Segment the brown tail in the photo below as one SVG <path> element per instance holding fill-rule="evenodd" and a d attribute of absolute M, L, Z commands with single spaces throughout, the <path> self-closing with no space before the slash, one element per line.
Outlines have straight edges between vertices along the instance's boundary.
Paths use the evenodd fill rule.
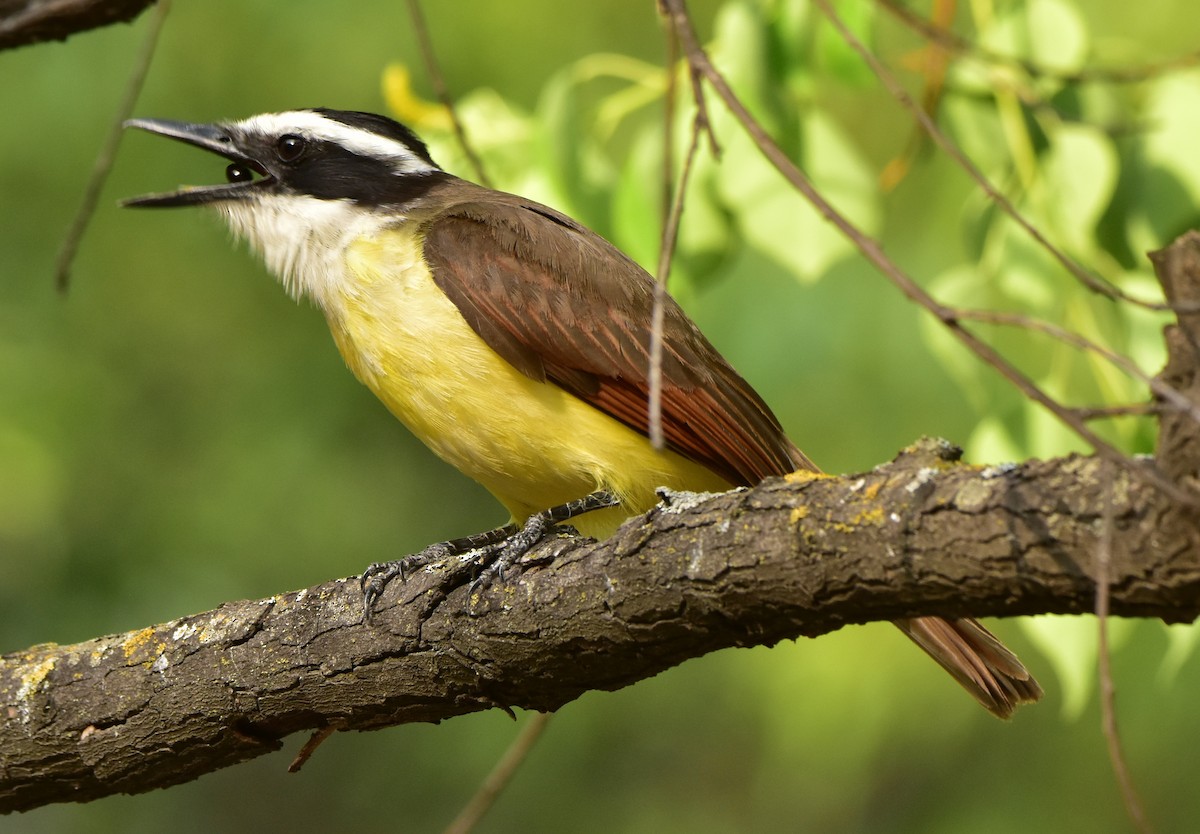
<path fill-rule="evenodd" d="M 895 625 L 953 676 L 981 705 L 1000 718 L 1009 718 L 1018 705 L 1037 701 L 1042 697 L 1043 691 L 1018 658 L 975 619 L 948 620 L 937 617 L 920 617 L 893 621 Z"/>

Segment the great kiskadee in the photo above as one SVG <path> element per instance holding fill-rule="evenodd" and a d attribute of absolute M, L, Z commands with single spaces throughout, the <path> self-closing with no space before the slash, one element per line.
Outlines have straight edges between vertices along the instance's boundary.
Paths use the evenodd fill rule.
<path fill-rule="evenodd" d="M 773 413 L 669 297 L 663 316 L 662 421 L 666 449 L 655 449 L 648 439 L 648 358 L 655 281 L 642 268 L 601 237 L 553 208 L 462 180 L 437 167 L 424 143 L 404 125 L 375 114 L 315 108 L 270 114 L 210 125 L 139 119 L 126 124 L 213 151 L 228 160 L 227 182 L 126 200 L 130 206 L 212 206 L 253 247 L 292 295 L 308 297 L 324 314 L 338 348 L 354 375 L 433 452 L 490 490 L 519 524 L 547 509 L 601 491 L 615 496 L 619 504 L 575 519 L 579 531 L 602 539 L 624 519 L 652 508 L 660 485 L 679 490 L 717 491 L 816 466 L 788 439 Z M 1018 704 L 1037 700 L 1043 692 L 1016 657 L 975 620 L 919 617 L 894 622 L 992 713 L 1007 718 Z"/>

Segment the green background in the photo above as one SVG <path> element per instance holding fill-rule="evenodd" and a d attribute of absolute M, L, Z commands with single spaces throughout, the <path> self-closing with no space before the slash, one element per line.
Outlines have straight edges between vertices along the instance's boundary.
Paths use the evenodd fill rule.
<path fill-rule="evenodd" d="M 417 444 L 345 370 L 317 311 L 294 303 L 213 217 L 197 211 L 132 212 L 116 208 L 119 197 L 221 178 L 222 165 L 200 153 L 142 135 L 126 137 L 64 297 L 53 289 L 53 262 L 146 27 L 145 21 L 0 54 L 0 508 L 0 650 L 85 639 L 314 583 L 506 520 L 496 502 Z M 704 657 L 618 693 L 592 693 L 565 707 L 480 831 L 591 832 L 1129 830 L 1100 733 L 1093 677 L 1094 622 L 1050 623 L 1027 629 L 998 625 L 1044 682 L 1047 699 L 1007 724 L 991 719 L 889 626 L 849 628 L 821 639 Z M 872 468 L 924 433 L 949 438 L 982 463 L 1083 448 L 944 336 L 808 214 L 764 168 L 710 95 L 724 156 L 698 170 L 673 288 L 714 342 L 764 395 L 800 446 L 829 472 Z M 1024 311 L 1082 331 L 1158 370 L 1160 318 L 1096 301 L 1005 224 L 943 155 L 924 149 L 897 190 L 880 192 L 874 178 L 911 141 L 910 121 L 803 2 L 709 3 L 692 4 L 703 39 L 718 38 L 723 66 L 775 135 L 910 272 L 949 302 Z M 475 140 L 498 179 L 569 210 L 652 266 L 657 238 L 658 99 L 664 40 L 650 0 L 582 2 L 454 0 L 425 9 L 441 61 Z M 941 121 L 998 184 L 1074 255 L 1130 291 L 1153 294 L 1142 253 L 1195 224 L 1200 83 L 1193 70 L 1170 70 L 1132 86 L 1025 80 L 1052 113 L 997 95 L 1003 76 L 956 66 Z M 162 792 L 45 808 L 0 820 L 0 831 L 432 831 L 449 822 L 518 729 L 494 710 L 445 723 L 331 737 L 298 776 L 284 771 L 303 738 L 289 739 L 286 750 Z M 431 95 L 402 3 L 176 2 L 136 114 L 199 121 L 309 105 L 385 111 L 380 79 L 388 63 L 410 64 L 420 93 Z M 1193 787 L 1200 736 L 1192 705 L 1200 676 L 1186 630 L 1119 622 L 1115 670 L 1128 763 L 1160 830 L 1191 831 L 1200 809 Z M 1062 68 L 1156 62 L 1195 47 L 1200 21 L 1173 6 L 1043 2 L 972 4 L 959 10 L 961 32 Z M 1053 393 L 1086 404 L 1145 399 L 1145 390 L 1037 336 L 984 331 Z M 918 41 L 865 4 L 841 5 L 893 67 L 912 55 Z M 1152 451 L 1152 425 L 1130 419 L 1103 429 L 1129 452 Z M 429 137 L 443 164 L 467 175 L 451 143 L 435 130 Z M 1044 656 L 1031 644 L 1050 633 L 1061 649 Z"/>

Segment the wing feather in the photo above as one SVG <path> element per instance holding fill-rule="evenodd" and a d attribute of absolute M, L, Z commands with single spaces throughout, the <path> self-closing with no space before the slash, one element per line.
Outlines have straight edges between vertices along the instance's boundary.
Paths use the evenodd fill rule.
<path fill-rule="evenodd" d="M 485 201 L 460 202 L 423 223 L 424 251 L 436 283 L 455 304 L 471 327 L 490 347 L 528 377 L 556 384 L 644 435 L 648 430 L 649 331 L 653 301 L 653 278 L 620 251 L 564 215 L 512 195 L 493 196 Z M 668 447 L 718 473 L 732 484 L 753 484 L 770 475 L 815 467 L 787 438 L 774 415 L 752 388 L 735 372 L 670 297 L 664 310 L 663 429 Z"/>

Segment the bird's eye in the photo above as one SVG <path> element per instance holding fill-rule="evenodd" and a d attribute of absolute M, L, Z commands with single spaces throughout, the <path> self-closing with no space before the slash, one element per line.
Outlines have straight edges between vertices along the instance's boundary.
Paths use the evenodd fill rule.
<path fill-rule="evenodd" d="M 251 181 L 254 175 L 251 169 L 237 163 L 232 163 L 227 166 L 225 173 L 228 181 L 232 183 Z"/>
<path fill-rule="evenodd" d="M 293 134 L 286 134 L 279 137 L 276 143 L 276 151 L 279 158 L 285 162 L 295 162 L 304 152 L 307 145 L 306 141 L 303 137 Z"/>

